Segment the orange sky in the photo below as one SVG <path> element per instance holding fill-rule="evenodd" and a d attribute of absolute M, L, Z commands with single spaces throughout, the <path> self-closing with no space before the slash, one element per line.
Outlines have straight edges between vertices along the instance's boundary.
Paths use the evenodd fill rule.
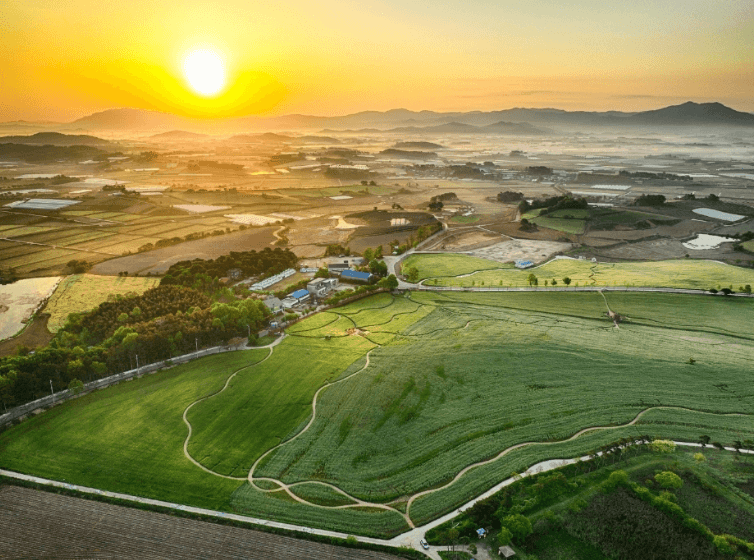
<path fill-rule="evenodd" d="M 402 107 L 418 110 L 492 110 L 518 106 L 592 110 L 644 110 L 687 101 L 719 101 L 737 109 L 754 112 L 754 2 L 747 0 L 580 1 L 532 0 L 528 2 L 492 0 L 377 1 L 373 0 L 271 1 L 224 0 L 187 2 L 74 0 L 5 0 L 0 10 L 0 120 L 69 120 L 110 107 L 135 107 L 203 117 L 298 113 L 327 115 Z M 212 100 L 192 94 L 182 73 L 182 57 L 195 47 L 213 47 L 225 60 L 229 83 L 225 91 Z"/>

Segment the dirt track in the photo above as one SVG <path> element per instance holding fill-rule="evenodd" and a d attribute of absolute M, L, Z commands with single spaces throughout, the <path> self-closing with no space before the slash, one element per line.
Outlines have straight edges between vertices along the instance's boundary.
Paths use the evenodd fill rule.
<path fill-rule="evenodd" d="M 148 559 L 211 558 L 259 560 L 282 560 L 310 558 L 337 560 L 390 560 L 398 557 L 383 553 L 340 547 L 256 531 L 193 520 L 13 486 L 1 486 L 0 494 L 0 558 L 29 558 Z"/>

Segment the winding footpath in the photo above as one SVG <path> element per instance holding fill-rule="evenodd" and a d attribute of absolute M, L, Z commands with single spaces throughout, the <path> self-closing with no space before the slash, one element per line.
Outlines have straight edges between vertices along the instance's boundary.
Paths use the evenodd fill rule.
<path fill-rule="evenodd" d="M 226 476 L 212 471 L 189 455 L 188 446 L 192 433 L 192 428 L 187 418 L 188 411 L 195 405 L 220 394 L 227 389 L 231 381 L 238 373 L 266 361 L 272 354 L 274 347 L 282 341 L 283 336 L 269 345 L 260 348 L 269 348 L 269 354 L 262 360 L 233 372 L 219 391 L 198 400 L 188 406 L 184 412 L 183 419 L 189 431 L 184 444 L 184 453 L 189 460 L 204 471 L 219 477 L 240 481 L 246 481 L 258 491 L 266 493 L 283 491 L 295 501 L 309 506 L 323 509 L 374 508 L 392 511 L 400 515 L 410 529 L 397 537 L 387 540 L 364 537 L 355 537 L 361 542 L 381 544 L 391 546 L 410 546 L 436 559 L 440 558 L 434 546 L 427 551 L 417 544 L 427 531 L 451 519 L 480 500 L 487 498 L 504 487 L 516 481 L 518 477 L 509 478 L 452 512 L 416 528 L 410 516 L 412 505 L 419 499 L 446 489 L 455 484 L 465 475 L 474 469 L 494 463 L 516 450 L 536 446 L 552 446 L 575 440 L 585 434 L 598 431 L 615 430 L 636 425 L 644 415 L 654 410 L 681 410 L 723 416 L 744 417 L 748 414 L 736 413 L 715 414 L 685 407 L 667 406 L 648 407 L 638 412 L 632 420 L 620 425 L 594 426 L 585 428 L 562 440 L 545 442 L 537 441 L 522 442 L 505 449 L 493 457 L 466 466 L 444 485 L 415 493 L 407 500 L 405 513 L 387 503 L 370 502 L 357 498 L 336 485 L 318 480 L 304 480 L 288 484 L 275 478 L 254 476 L 254 472 L 264 459 L 275 451 L 299 438 L 311 428 L 317 419 L 317 402 L 324 389 L 352 379 L 369 368 L 373 351 L 381 346 L 375 342 L 375 347 L 366 353 L 364 365 L 356 371 L 345 377 L 322 385 L 315 393 L 312 399 L 312 411 L 308 422 L 298 433 L 264 452 L 253 464 L 247 477 L 243 478 Z M 348 499 L 352 503 L 329 506 L 313 503 L 295 494 L 293 488 L 308 484 L 317 484 L 328 488 Z M 525 471 L 524 476 L 553 469 L 589 458 L 585 456 L 571 459 L 551 459 L 536 464 Z M 316 529 L 305 529 L 314 534 L 344 537 L 348 535 Z M 272 526 L 301 530 L 302 528 L 283 523 L 265 522 Z M 347 318 L 356 326 L 355 321 L 349 315 L 333 312 L 340 318 Z M 265 482 L 275 487 L 265 488 L 260 486 L 259 482 Z M 698 445 L 676 441 L 676 445 Z M 470 319 L 462 328 L 470 326 Z"/>
<path fill-rule="evenodd" d="M 184 455 L 193 465 L 214 476 L 237 481 L 246 481 L 258 491 L 266 493 L 283 491 L 295 501 L 313 507 L 325 509 L 374 508 L 395 512 L 403 518 L 410 530 L 389 540 L 358 536 L 357 541 L 394 547 L 409 546 L 436 560 L 440 560 L 437 546 L 424 551 L 419 545 L 419 541 L 427 531 L 444 523 L 478 502 L 490 496 L 519 479 L 519 476 L 508 478 L 455 510 L 417 528 L 410 517 L 411 508 L 417 500 L 450 487 L 472 470 L 498 461 L 515 450 L 533 446 L 551 446 L 571 441 L 585 434 L 598 431 L 615 430 L 636 425 L 644 415 L 654 410 L 682 410 L 722 416 L 751 416 L 739 413 L 719 414 L 672 406 L 652 406 L 639 411 L 633 419 L 624 424 L 587 427 L 560 441 L 529 441 L 510 446 L 491 458 L 468 465 L 461 470 L 446 484 L 415 493 L 406 502 L 405 513 L 388 503 L 369 502 L 358 498 L 333 484 L 317 480 L 305 480 L 288 484 L 274 478 L 254 476 L 255 471 L 264 459 L 277 450 L 299 438 L 311 428 L 317 419 L 317 403 L 320 396 L 328 387 L 351 380 L 370 367 L 372 352 L 381 345 L 370 340 L 376 346 L 367 352 L 364 366 L 344 378 L 327 382 L 317 389 L 312 399 L 311 414 L 308 422 L 299 432 L 264 452 L 253 464 L 246 477 L 234 477 L 215 472 L 203 465 L 189 453 L 189 444 L 194 431 L 187 415 L 193 407 L 226 391 L 236 375 L 267 361 L 272 355 L 275 347 L 288 336 L 283 335 L 270 344 L 247 349 L 268 349 L 268 354 L 261 360 L 232 372 L 218 391 L 197 400 L 187 406 L 181 417 L 189 430 L 183 445 Z M 81 492 L 163 507 L 218 518 L 228 519 L 330 537 L 347 538 L 347 534 L 221 512 L 111 492 L 49 480 L 0 469 L 0 475 Z M 661 292 L 689 294 L 701 294 L 701 290 L 662 288 L 575 287 L 571 288 L 515 288 L 473 287 L 467 288 L 427 286 L 408 283 L 400 279 L 398 288 L 407 290 L 492 292 L 509 291 L 597 291 L 602 294 L 609 313 L 610 309 L 603 291 Z M 293 488 L 308 484 L 316 484 L 326 487 L 348 499 L 351 503 L 329 506 L 312 503 L 295 494 Z M 524 471 L 523 476 L 551 470 L 586 459 L 586 457 L 545 460 Z M 389 272 L 395 274 L 400 261 L 413 251 L 398 257 L 385 257 Z M 346 317 L 357 327 L 356 321 L 349 315 L 330 311 L 339 317 Z M 679 446 L 701 447 L 699 443 L 675 442 Z M 260 487 L 260 482 L 270 484 L 273 488 Z M 745 298 L 749 294 L 734 294 Z M 469 328 L 470 320 L 462 328 Z M 740 450 L 745 454 L 753 451 Z"/>

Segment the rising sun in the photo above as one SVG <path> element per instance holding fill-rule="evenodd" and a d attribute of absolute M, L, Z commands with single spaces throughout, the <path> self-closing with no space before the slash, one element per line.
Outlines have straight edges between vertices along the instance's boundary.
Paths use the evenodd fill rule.
<path fill-rule="evenodd" d="M 185 57 L 183 63 L 184 74 L 191 88 L 197 93 L 204 96 L 214 96 L 222 90 L 226 83 L 225 66 L 224 61 L 218 53 L 209 49 L 197 49 L 189 52 Z"/>

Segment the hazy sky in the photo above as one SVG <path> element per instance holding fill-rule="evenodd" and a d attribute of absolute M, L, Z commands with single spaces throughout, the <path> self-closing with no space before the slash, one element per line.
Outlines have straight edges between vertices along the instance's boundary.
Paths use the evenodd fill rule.
<path fill-rule="evenodd" d="M 687 101 L 720 101 L 737 109 L 754 112 L 754 0 L 428 0 L 212 1 L 2 0 L 0 14 L 0 120 L 69 120 L 106 108 L 128 106 L 205 116 L 300 113 L 330 115 L 373 109 L 492 110 L 518 106 L 594 110 L 641 110 Z M 229 85 L 216 99 L 203 99 L 190 91 L 182 72 L 182 59 L 193 48 L 213 48 L 225 61 Z"/>

